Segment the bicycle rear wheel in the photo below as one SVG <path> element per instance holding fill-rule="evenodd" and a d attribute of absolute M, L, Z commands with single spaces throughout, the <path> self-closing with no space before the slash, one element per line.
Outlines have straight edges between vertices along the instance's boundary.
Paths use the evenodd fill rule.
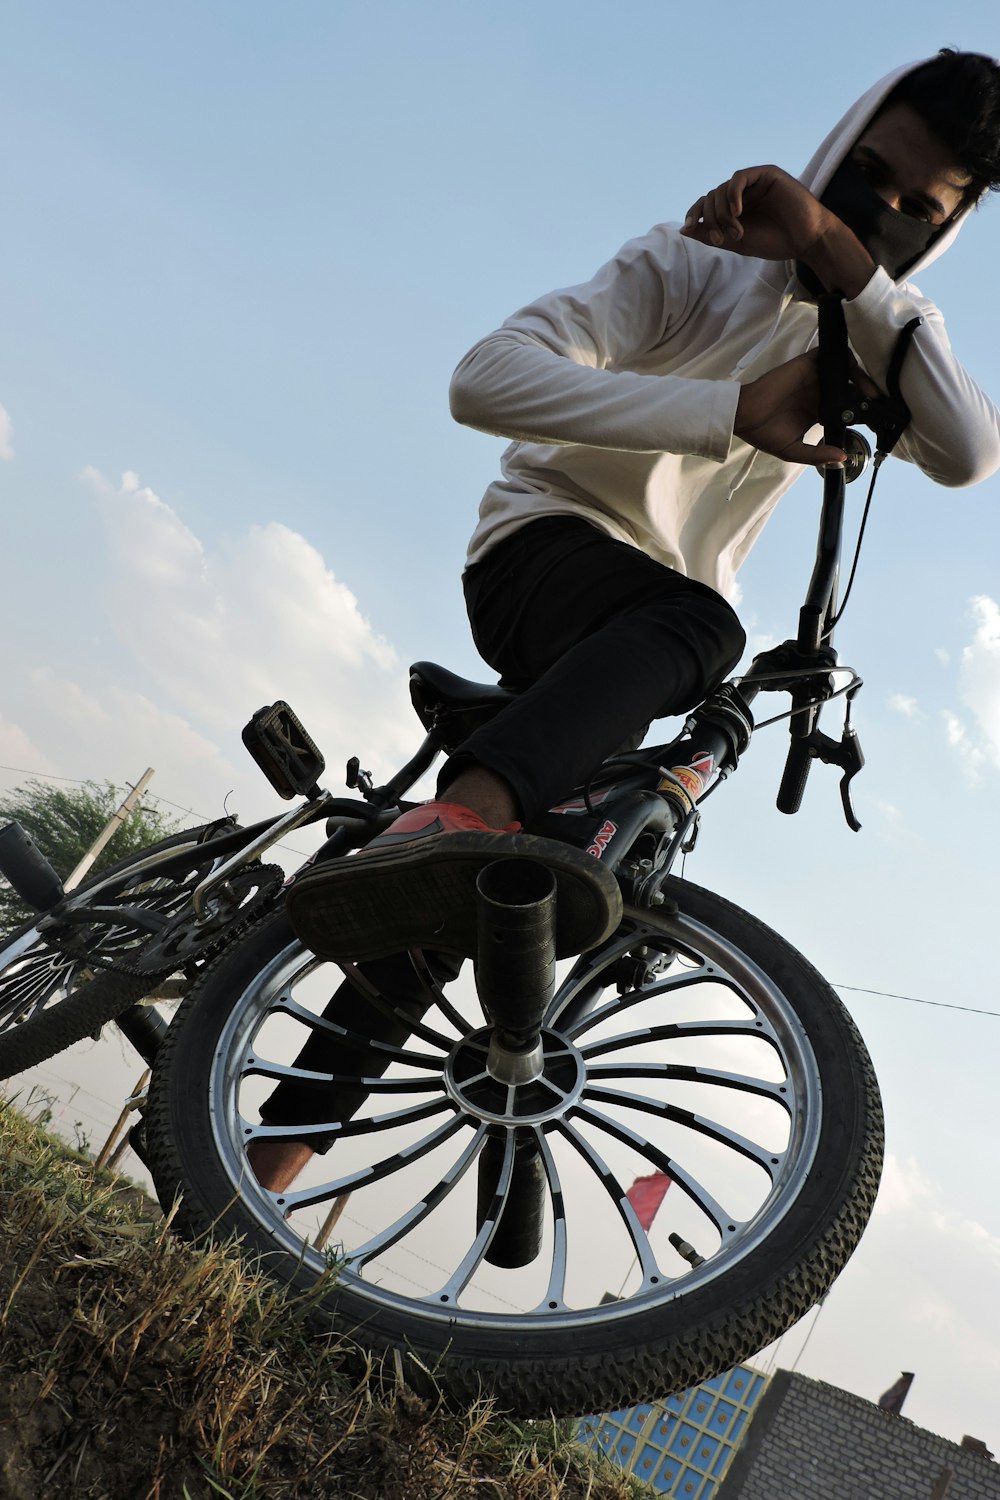
<path fill-rule="evenodd" d="M 177 965 L 167 960 L 159 969 L 138 973 L 127 967 L 141 949 L 187 906 L 193 889 L 212 867 L 211 839 L 234 831 L 235 824 L 228 820 L 173 834 L 115 864 L 67 896 L 53 911 L 24 925 L 0 944 L 0 1079 L 19 1073 L 91 1034 L 154 989 L 159 981 Z M 182 861 L 168 876 L 135 867 L 159 854 L 176 856 Z"/>
<path fill-rule="evenodd" d="M 275 1079 L 286 1077 L 303 1037 L 324 1032 L 321 1011 L 341 973 L 300 947 L 280 912 L 254 928 L 212 966 L 185 1001 L 158 1056 L 146 1119 L 150 1166 L 163 1204 L 182 1196 L 176 1226 L 189 1237 L 237 1234 L 271 1273 L 298 1291 L 312 1284 L 335 1257 L 339 1276 L 317 1301 L 317 1317 L 331 1331 L 354 1335 L 378 1355 L 394 1352 L 414 1384 L 465 1403 L 484 1390 L 521 1415 L 578 1414 L 668 1394 L 736 1364 L 777 1337 L 823 1296 L 854 1250 L 875 1200 L 882 1155 L 881 1107 L 871 1063 L 846 1009 L 816 971 L 777 934 L 712 893 L 673 879 L 658 912 L 627 911 L 617 934 L 566 972 L 546 1017 L 544 1077 L 521 1087 L 498 1086 L 486 1066 L 489 1033 L 470 985 L 437 986 L 419 953 L 410 956 L 426 989 L 427 1011 L 404 1047 L 373 1047 L 382 1060 L 361 1078 L 337 1074 L 337 1038 L 357 1057 L 364 1041 L 350 1032 L 349 1006 L 330 1028 L 330 1070 L 301 1080 L 317 1096 L 314 1127 L 262 1126 L 259 1105 Z M 248 1170 L 246 1147 L 254 1138 L 308 1138 L 310 1129 L 335 1141 L 285 1194 L 267 1193 Z M 496 1254 L 501 1222 L 531 1176 L 540 1192 L 539 1230 L 525 1265 Z M 338 1119 L 337 1094 L 348 1089 L 367 1099 L 351 1120 Z M 660 1206 L 652 1218 L 640 1199 L 643 1179 Z M 392 996 L 368 996 L 393 1015 Z"/>

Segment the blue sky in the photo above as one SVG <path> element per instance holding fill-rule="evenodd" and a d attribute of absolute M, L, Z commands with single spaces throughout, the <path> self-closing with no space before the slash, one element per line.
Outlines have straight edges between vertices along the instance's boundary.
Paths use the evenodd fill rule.
<path fill-rule="evenodd" d="M 5 566 L 0 785 L 34 773 L 125 782 L 155 765 L 154 794 L 211 815 L 228 791 L 248 818 L 273 806 L 239 748 L 239 726 L 267 698 L 289 697 L 336 763 L 356 750 L 379 774 L 412 744 L 404 668 L 422 656 L 483 676 L 465 627 L 458 578 L 480 493 L 495 472 L 501 444 L 454 426 L 446 407 L 449 373 L 468 346 L 535 294 L 588 277 L 625 239 L 672 217 L 737 167 L 769 159 L 797 172 L 850 101 L 886 70 L 949 43 L 981 51 L 996 47 L 996 4 L 910 5 L 903 36 L 872 6 L 846 0 L 833 20 L 813 8 L 624 4 L 355 0 L 138 5 L 7 2 L 0 70 L 5 234 L 0 239 L 0 492 Z M 759 736 L 737 779 L 714 803 L 688 874 L 757 913 L 794 940 L 843 992 L 872 1049 L 885 1094 L 891 1162 L 883 1202 L 862 1250 L 829 1299 L 799 1368 L 876 1398 L 903 1367 L 918 1372 L 906 1414 L 954 1438 L 969 1430 L 1000 1449 L 994 1391 L 1000 1367 L 1000 1206 L 993 1146 L 1000 1128 L 995 1076 L 1000 1019 L 916 1002 L 1000 1012 L 993 955 L 1000 772 L 1000 478 L 969 491 L 942 491 L 900 464 L 885 468 L 840 651 L 867 679 L 856 716 L 869 764 L 856 784 L 862 835 L 844 828 L 832 770 L 817 771 L 799 817 L 784 819 L 772 807 L 784 747 L 778 731 Z M 988 203 L 921 285 L 944 309 L 955 350 L 987 390 L 1000 394 L 995 288 L 1000 206 Z M 806 478 L 783 503 L 741 576 L 743 617 L 755 646 L 790 633 L 811 560 L 819 483 Z M 805 1328 L 787 1336 L 778 1361 L 795 1360 Z M 80 1078 L 111 1066 L 80 1056 Z"/>

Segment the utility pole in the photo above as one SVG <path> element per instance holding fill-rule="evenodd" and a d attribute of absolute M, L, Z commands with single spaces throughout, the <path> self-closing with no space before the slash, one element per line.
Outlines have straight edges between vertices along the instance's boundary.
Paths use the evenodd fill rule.
<path fill-rule="evenodd" d="M 70 891 L 77 886 L 91 867 L 100 853 L 118 828 L 123 823 L 139 800 L 143 792 L 154 774 L 154 768 L 148 768 L 125 798 L 85 855 L 63 883 L 64 891 Z"/>

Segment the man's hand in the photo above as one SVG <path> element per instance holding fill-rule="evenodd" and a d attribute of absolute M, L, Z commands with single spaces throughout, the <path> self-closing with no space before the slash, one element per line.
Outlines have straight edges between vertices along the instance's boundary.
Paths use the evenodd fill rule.
<path fill-rule="evenodd" d="M 681 233 L 702 243 L 769 260 L 806 259 L 813 245 L 828 230 L 834 217 L 802 184 L 775 165 L 764 165 L 743 169 L 699 199 L 689 208 Z"/>
<path fill-rule="evenodd" d="M 734 435 L 756 448 L 791 463 L 810 464 L 831 464 L 845 462 L 845 451 L 824 444 L 810 445 L 803 442 L 804 434 L 819 421 L 819 378 L 818 351 L 813 350 L 797 356 L 741 387 L 734 426 Z"/>
<path fill-rule="evenodd" d="M 875 271 L 875 263 L 853 232 L 793 177 L 775 165 L 764 165 L 741 170 L 697 201 L 689 209 L 680 233 L 704 244 L 768 260 L 798 260 L 809 266 L 829 290 L 838 290 L 850 299 L 858 295 Z"/>

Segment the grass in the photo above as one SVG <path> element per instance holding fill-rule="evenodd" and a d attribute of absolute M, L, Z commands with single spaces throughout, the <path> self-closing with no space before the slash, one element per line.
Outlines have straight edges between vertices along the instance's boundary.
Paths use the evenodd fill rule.
<path fill-rule="evenodd" d="M 0 1494 L 10 1500 L 217 1500 L 585 1500 L 624 1500 L 648 1492 L 573 1443 L 570 1422 L 513 1424 L 482 1403 L 460 1414 L 427 1404 L 403 1385 L 392 1368 L 371 1365 L 358 1378 L 356 1352 L 348 1375 L 342 1349 L 314 1336 L 309 1319 L 312 1294 L 292 1299 L 240 1259 L 231 1246 L 197 1252 L 174 1238 L 154 1205 L 10 1108 L 0 1105 Z"/>

